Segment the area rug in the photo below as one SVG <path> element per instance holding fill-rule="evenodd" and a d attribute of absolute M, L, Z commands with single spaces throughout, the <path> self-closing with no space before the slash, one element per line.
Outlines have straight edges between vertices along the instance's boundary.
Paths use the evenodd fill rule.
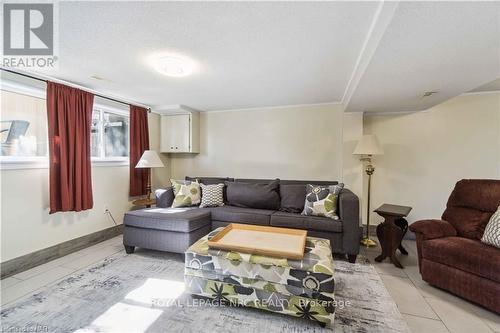
<path fill-rule="evenodd" d="M 332 332 L 332 329 L 322 328 L 309 321 L 254 309 L 213 304 L 207 300 L 193 297 L 185 292 L 183 280 L 184 266 L 182 255 L 140 250 L 133 254 L 118 253 L 88 268 L 75 273 L 33 295 L 26 297 L 8 305 L 1 311 L 2 331 L 75 332 L 151 332 L 236 332 L 240 333 L 253 332 Z M 335 259 L 336 283 L 335 296 L 337 303 L 334 327 L 334 332 L 409 332 L 408 328 L 396 306 L 374 268 L 366 259 L 360 256 L 356 264 Z"/>

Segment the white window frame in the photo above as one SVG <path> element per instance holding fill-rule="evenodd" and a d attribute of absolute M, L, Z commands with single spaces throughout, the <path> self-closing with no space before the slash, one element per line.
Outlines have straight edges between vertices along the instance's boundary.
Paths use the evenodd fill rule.
<path fill-rule="evenodd" d="M 101 130 L 100 133 L 101 153 L 101 157 L 91 157 L 92 163 L 96 165 L 104 166 L 115 165 L 113 166 L 122 165 L 129 165 L 129 156 L 117 157 L 104 157 L 104 131 Z M 104 113 L 105 112 L 127 117 L 129 119 L 129 112 L 122 109 L 112 107 L 98 103 L 94 103 L 93 112 L 98 111 L 101 113 L 101 121 L 102 121 Z M 130 153 L 130 136 L 129 139 L 129 155 Z"/>
<path fill-rule="evenodd" d="M 48 156 L 0 156 L 0 170 L 23 169 L 40 169 L 49 168 Z M 0 89 L 11 92 L 39 98 L 46 99 L 46 89 L 32 86 L 8 80 L 0 80 Z M 100 158 L 91 157 L 92 167 L 121 166 L 129 166 L 129 156 L 126 157 L 98 157 Z M 93 110 L 97 109 L 102 111 L 124 116 L 129 117 L 129 114 L 126 110 L 113 107 L 94 102 Z M 104 144 L 103 139 L 100 144 Z"/>

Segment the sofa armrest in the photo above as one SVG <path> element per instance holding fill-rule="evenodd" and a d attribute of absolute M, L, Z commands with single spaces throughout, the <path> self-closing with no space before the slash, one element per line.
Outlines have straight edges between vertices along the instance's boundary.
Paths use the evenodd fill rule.
<path fill-rule="evenodd" d="M 457 233 L 454 227 L 449 223 L 447 221 L 434 219 L 430 219 L 428 220 L 422 220 L 412 223 L 409 227 L 411 231 L 421 236 L 421 240 L 426 240 L 447 237 L 456 236 Z"/>
<path fill-rule="evenodd" d="M 163 189 L 159 189 L 155 190 L 156 206 L 156 207 L 165 208 L 171 207 L 174 200 L 174 195 L 173 188 L 174 187 L 170 186 Z"/>
<path fill-rule="evenodd" d="M 342 229 L 343 227 L 342 246 L 344 251 L 349 255 L 356 255 L 359 253 L 360 243 L 360 239 L 362 231 L 360 224 L 359 199 L 353 192 L 347 189 L 343 189 L 339 196 L 339 216 L 343 224 Z"/>

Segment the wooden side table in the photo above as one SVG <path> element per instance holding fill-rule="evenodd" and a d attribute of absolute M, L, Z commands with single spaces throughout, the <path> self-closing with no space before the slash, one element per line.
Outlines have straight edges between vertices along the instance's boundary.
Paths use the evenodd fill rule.
<path fill-rule="evenodd" d="M 401 244 L 402 239 L 408 228 L 407 221 L 404 225 L 396 222 L 399 218 L 406 217 L 412 209 L 412 207 L 387 204 L 384 204 L 374 211 L 384 218 L 384 223 L 377 225 L 377 236 L 382 248 L 382 253 L 374 259 L 375 261 L 380 262 L 386 258 L 389 257 L 392 263 L 399 268 L 403 268 L 396 256 L 396 250 L 399 249 L 402 254 L 407 255 L 408 253 Z"/>
<path fill-rule="evenodd" d="M 151 206 L 156 204 L 156 200 L 154 199 L 142 198 L 140 199 L 135 200 L 131 203 L 135 206 L 145 206 L 146 208 L 150 208 Z"/>

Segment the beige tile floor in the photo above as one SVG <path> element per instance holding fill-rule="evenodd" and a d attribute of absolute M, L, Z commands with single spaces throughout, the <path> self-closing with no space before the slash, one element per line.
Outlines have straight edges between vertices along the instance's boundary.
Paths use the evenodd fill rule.
<path fill-rule="evenodd" d="M 394 300 L 413 333 L 428 332 L 436 333 L 447 332 L 453 333 L 468 332 L 480 333 L 485 332 L 500 332 L 500 316 L 446 292 L 435 288 L 422 281 L 418 271 L 415 241 L 404 241 L 405 246 L 409 252 L 409 257 L 401 256 L 401 261 L 405 268 L 400 270 L 388 262 L 373 263 Z M 5 305 L 25 296 L 30 295 L 47 285 L 57 281 L 77 271 L 116 253 L 123 250 L 121 235 L 114 238 L 39 266 L 5 279 L 1 280 L 1 305 Z M 380 253 L 378 248 L 362 249 L 362 254 L 372 261 Z"/>

